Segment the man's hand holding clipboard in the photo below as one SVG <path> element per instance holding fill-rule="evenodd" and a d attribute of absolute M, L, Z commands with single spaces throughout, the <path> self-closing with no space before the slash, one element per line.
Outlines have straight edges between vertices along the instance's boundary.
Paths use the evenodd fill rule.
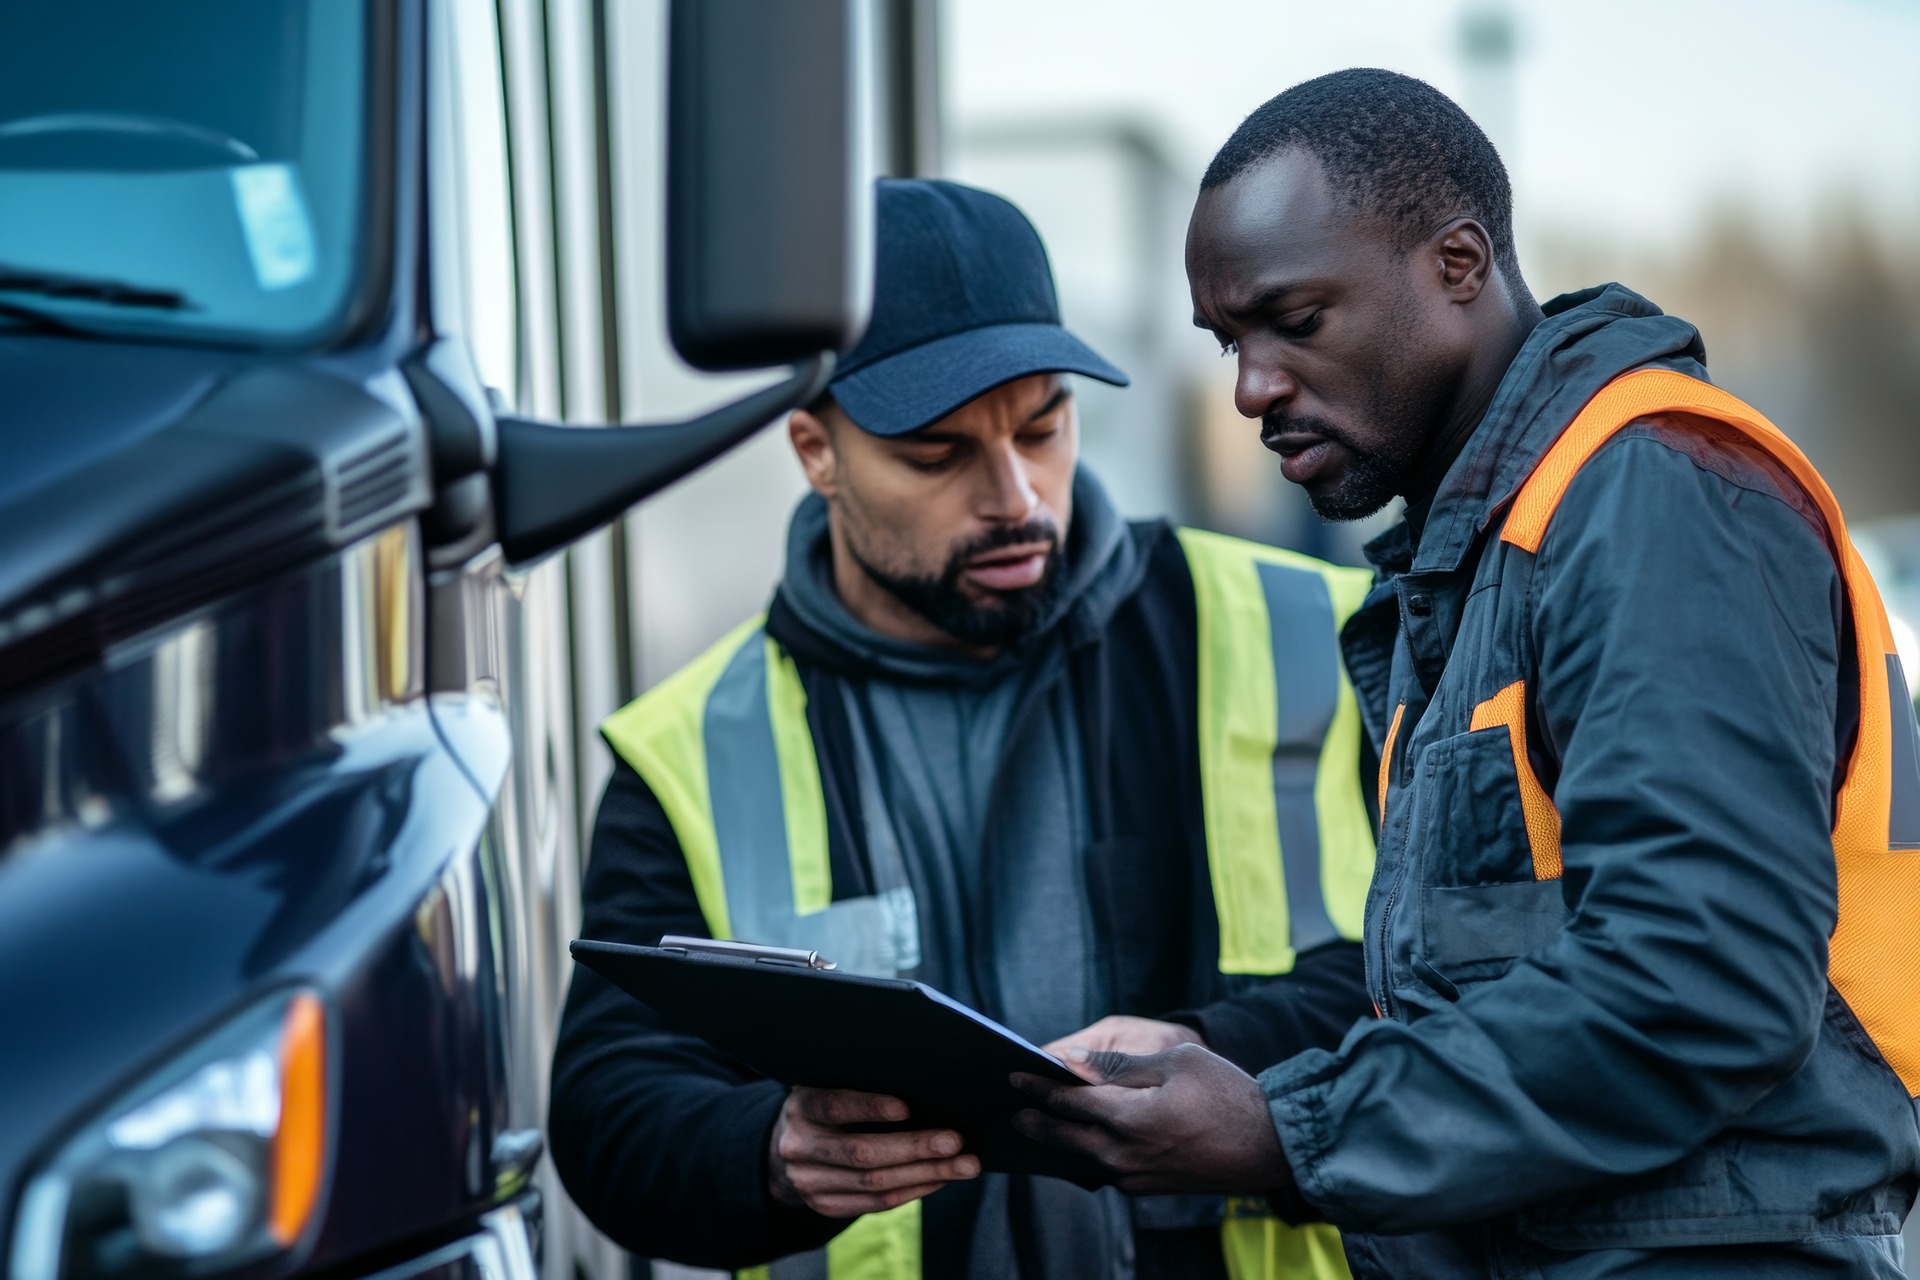
<path fill-rule="evenodd" d="M 1106 1180 L 1097 1164 L 1081 1155 L 1052 1150 L 1014 1130 L 1012 1116 L 1032 1102 L 1011 1084 L 1016 1073 L 1068 1088 L 1084 1086 L 1079 1072 L 1002 1026 L 921 983 L 840 973 L 815 952 L 671 936 L 654 948 L 583 940 L 571 944 L 574 957 L 678 1027 L 792 1089 L 769 1138 L 769 1189 L 777 1201 L 839 1219 L 891 1208 L 983 1171 L 1042 1173 L 1093 1186 Z"/>
<path fill-rule="evenodd" d="M 856 1091 L 797 1087 L 790 1092 L 773 1129 L 769 1146 L 769 1190 L 775 1200 L 792 1207 L 804 1207 L 829 1218 L 847 1218 L 887 1210 L 929 1194 L 946 1183 L 976 1177 L 982 1171 L 979 1157 L 963 1152 L 964 1140 L 956 1130 L 903 1128 L 896 1131 L 874 1131 L 912 1123 L 911 1109 L 898 1098 Z"/>

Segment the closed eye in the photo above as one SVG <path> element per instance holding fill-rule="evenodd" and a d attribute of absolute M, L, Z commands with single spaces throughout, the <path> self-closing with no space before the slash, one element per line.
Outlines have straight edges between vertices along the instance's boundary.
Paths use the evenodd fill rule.
<path fill-rule="evenodd" d="M 1274 327 L 1275 332 L 1280 336 L 1292 339 L 1300 339 L 1311 335 L 1319 326 L 1324 313 L 1322 310 L 1314 310 L 1303 319 L 1293 323 L 1277 322 Z"/>

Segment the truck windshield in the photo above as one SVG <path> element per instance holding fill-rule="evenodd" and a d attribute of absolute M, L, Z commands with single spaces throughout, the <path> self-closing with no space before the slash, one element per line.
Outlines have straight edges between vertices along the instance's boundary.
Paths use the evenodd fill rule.
<path fill-rule="evenodd" d="M 254 345 L 311 344 L 335 331 L 357 292 L 367 230 L 363 215 L 368 70 L 366 5 L 356 0 L 195 0 L 191 5 L 135 0 L 8 4 L 0 21 L 0 339 L 22 326 Z"/>

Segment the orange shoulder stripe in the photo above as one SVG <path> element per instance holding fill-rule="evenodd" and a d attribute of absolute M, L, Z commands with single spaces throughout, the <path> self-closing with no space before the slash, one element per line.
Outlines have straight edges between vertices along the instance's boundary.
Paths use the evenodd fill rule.
<path fill-rule="evenodd" d="M 1884 606 L 1867 568 L 1848 537 L 1843 515 L 1831 490 L 1799 448 L 1759 412 L 1720 389 L 1672 370 L 1642 369 L 1615 378 L 1583 408 L 1517 492 L 1501 535 L 1503 541 L 1537 555 L 1550 521 L 1578 469 L 1618 431 L 1633 421 L 1664 413 L 1696 414 L 1737 430 L 1787 468 L 1823 513 L 1849 598 L 1857 642 L 1861 717 L 1855 749 L 1836 803 L 1834 845 L 1839 891 L 1838 923 L 1830 941 L 1829 978 L 1912 1095 L 1920 1093 L 1920 948 L 1912 943 L 1913 922 L 1920 917 L 1920 865 L 1912 852 L 1891 850 L 1887 841 L 1892 781 L 1892 713 L 1886 662 L 1896 651 Z M 1535 810 L 1527 801 L 1529 777 L 1523 740 L 1515 747 L 1530 835 L 1534 836 Z M 1511 687 L 1482 706 L 1489 707 L 1512 691 Z"/>

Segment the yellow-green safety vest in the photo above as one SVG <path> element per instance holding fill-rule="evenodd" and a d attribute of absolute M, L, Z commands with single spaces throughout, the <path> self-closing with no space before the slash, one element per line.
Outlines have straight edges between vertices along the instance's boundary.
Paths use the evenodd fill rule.
<path fill-rule="evenodd" d="M 1223 974 L 1274 975 L 1290 971 L 1297 953 L 1340 938 L 1358 941 L 1375 850 L 1359 772 L 1361 727 L 1354 695 L 1339 657 L 1338 632 L 1369 589 L 1369 574 L 1225 535 L 1183 528 L 1177 533 L 1194 583 L 1198 626 L 1198 731 L 1205 831 Z M 676 832 L 707 927 L 714 937 L 818 950 L 850 972 L 892 977 L 919 965 L 918 909 L 901 860 L 869 813 L 875 893 L 833 900 L 824 794 L 796 664 L 755 618 L 603 723 L 603 736 L 650 787 Z M 1230 1199 L 1221 1236 L 1231 1280 L 1328 1280 L 1349 1276 L 1336 1231 L 1324 1224 L 1294 1228 L 1274 1217 L 1263 1200 Z M 920 1204 L 861 1217 L 819 1251 L 738 1273 L 752 1280 L 811 1274 L 827 1280 L 918 1280 L 921 1274 Z M 871 755 L 856 741 L 862 798 L 872 804 Z"/>

